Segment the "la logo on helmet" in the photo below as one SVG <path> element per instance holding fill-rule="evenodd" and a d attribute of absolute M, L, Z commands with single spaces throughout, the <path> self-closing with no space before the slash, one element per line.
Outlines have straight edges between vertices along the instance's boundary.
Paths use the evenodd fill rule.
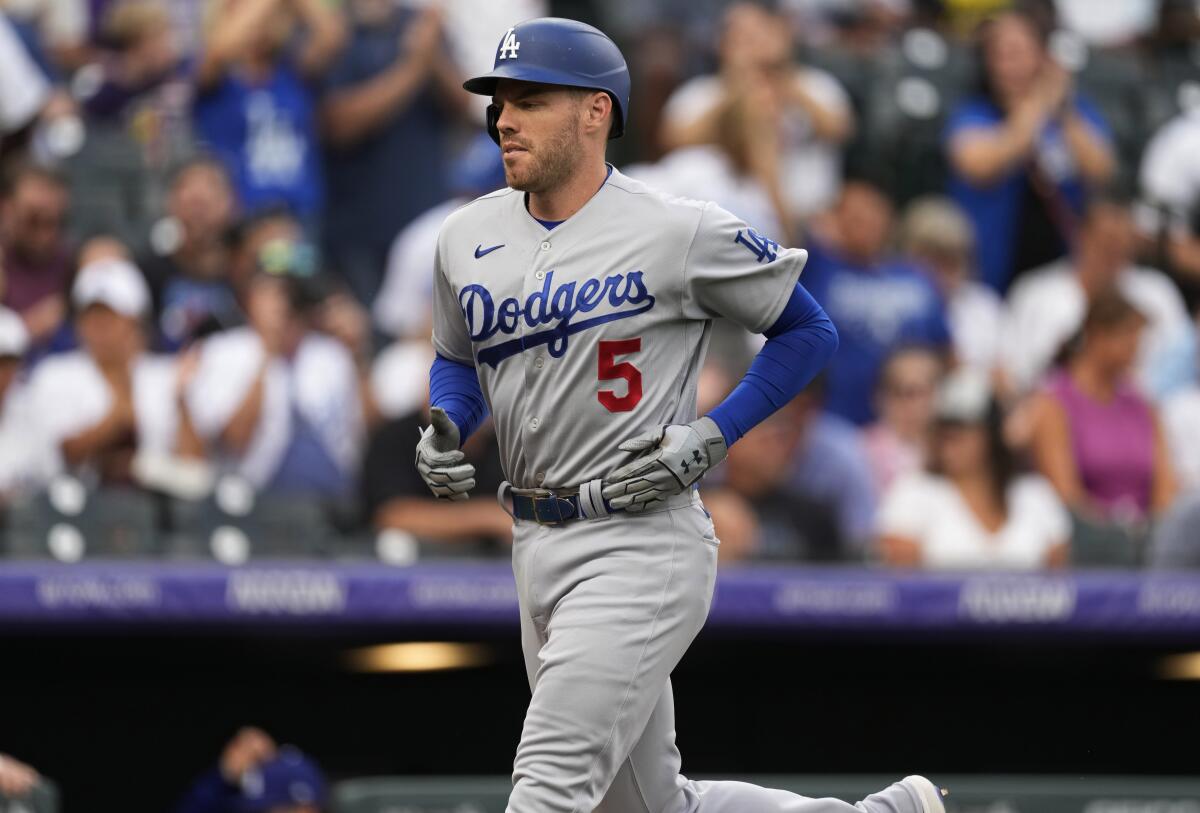
<path fill-rule="evenodd" d="M 516 38 L 514 28 L 509 28 L 499 50 L 498 59 L 517 59 L 520 45 Z"/>

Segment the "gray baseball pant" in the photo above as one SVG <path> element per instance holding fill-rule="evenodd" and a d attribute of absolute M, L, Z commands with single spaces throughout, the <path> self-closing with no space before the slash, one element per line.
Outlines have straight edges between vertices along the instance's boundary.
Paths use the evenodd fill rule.
<path fill-rule="evenodd" d="M 715 584 L 718 542 L 712 524 L 694 491 L 689 490 L 655 513 L 626 514 L 547 527 L 519 520 L 514 527 L 513 565 L 521 611 L 522 643 L 532 694 L 514 764 L 513 787 L 506 813 L 879 813 L 921 813 L 920 803 L 904 785 L 894 785 L 854 805 L 835 799 L 813 799 L 739 782 L 690 781 L 680 774 L 681 760 L 675 741 L 673 701 L 669 677 L 706 620 Z"/>

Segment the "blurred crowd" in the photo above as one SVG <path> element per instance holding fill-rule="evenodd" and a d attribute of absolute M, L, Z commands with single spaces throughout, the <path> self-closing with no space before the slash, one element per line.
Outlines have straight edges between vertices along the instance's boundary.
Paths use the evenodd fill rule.
<path fill-rule="evenodd" d="M 329 809 L 330 793 L 329 783 L 320 766 L 310 757 L 292 745 L 276 743 L 268 732 L 248 725 L 240 729 L 225 745 L 214 764 L 198 776 L 172 809 L 176 813 L 317 813 Z M 52 813 L 60 808 L 53 783 L 40 775 L 36 769 L 8 755 L 0 753 L 0 807 L 13 813 Z"/>
<path fill-rule="evenodd" d="M 75 560 L 98 549 L 104 523 L 118 522 L 114 553 L 192 553 L 234 562 L 264 552 L 345 552 L 341 540 L 364 539 L 382 559 L 503 553 L 511 519 L 490 496 L 503 478 L 487 425 L 466 444 L 479 470 L 476 497 L 464 505 L 433 501 L 410 462 L 427 412 L 432 261 L 440 222 L 459 204 L 505 184 L 498 151 L 482 131 L 484 101 L 463 92 L 461 79 L 489 69 L 498 39 L 513 22 L 552 13 L 587 20 L 609 32 L 624 49 L 634 78 L 629 131 L 609 156 L 625 173 L 666 191 L 714 201 L 776 239 L 809 250 L 802 281 L 835 321 L 842 341 L 832 365 L 802 396 L 744 438 L 701 487 L 722 541 L 722 561 L 878 562 L 900 567 L 1200 566 L 1200 387 L 1197 383 L 1197 317 L 1200 313 L 1200 10 L 1193 0 L 784 0 L 745 3 L 716 0 L 0 0 L 0 510 L 0 551 Z M 699 394 L 704 411 L 736 384 L 762 340 L 718 322 Z"/>

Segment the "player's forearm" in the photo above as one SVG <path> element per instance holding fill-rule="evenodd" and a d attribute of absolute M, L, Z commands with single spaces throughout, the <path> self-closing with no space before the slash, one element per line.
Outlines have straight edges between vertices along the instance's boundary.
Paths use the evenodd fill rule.
<path fill-rule="evenodd" d="M 746 375 L 731 394 L 708 414 L 720 428 L 726 443 L 730 446 L 752 428 L 793 399 L 828 363 L 838 346 L 837 332 L 831 320 L 801 285 L 797 284 L 783 312 L 775 324 L 765 333 L 769 340 L 755 358 Z"/>
<path fill-rule="evenodd" d="M 474 367 L 437 355 L 430 370 L 430 405 L 444 410 L 458 428 L 460 444 L 464 443 L 488 415 L 488 408 Z"/>

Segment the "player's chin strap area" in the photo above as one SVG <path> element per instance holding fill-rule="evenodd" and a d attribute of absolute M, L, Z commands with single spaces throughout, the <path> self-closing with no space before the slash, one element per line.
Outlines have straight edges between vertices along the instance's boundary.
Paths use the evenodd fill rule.
<path fill-rule="evenodd" d="M 551 525 L 579 519 L 594 520 L 605 519 L 614 512 L 602 496 L 603 480 L 597 479 L 582 484 L 577 490 L 565 490 L 557 493 L 542 489 L 516 489 L 507 480 L 501 484 L 497 494 L 498 502 L 513 518 Z M 512 510 L 508 509 L 507 502 L 511 496 Z"/>

